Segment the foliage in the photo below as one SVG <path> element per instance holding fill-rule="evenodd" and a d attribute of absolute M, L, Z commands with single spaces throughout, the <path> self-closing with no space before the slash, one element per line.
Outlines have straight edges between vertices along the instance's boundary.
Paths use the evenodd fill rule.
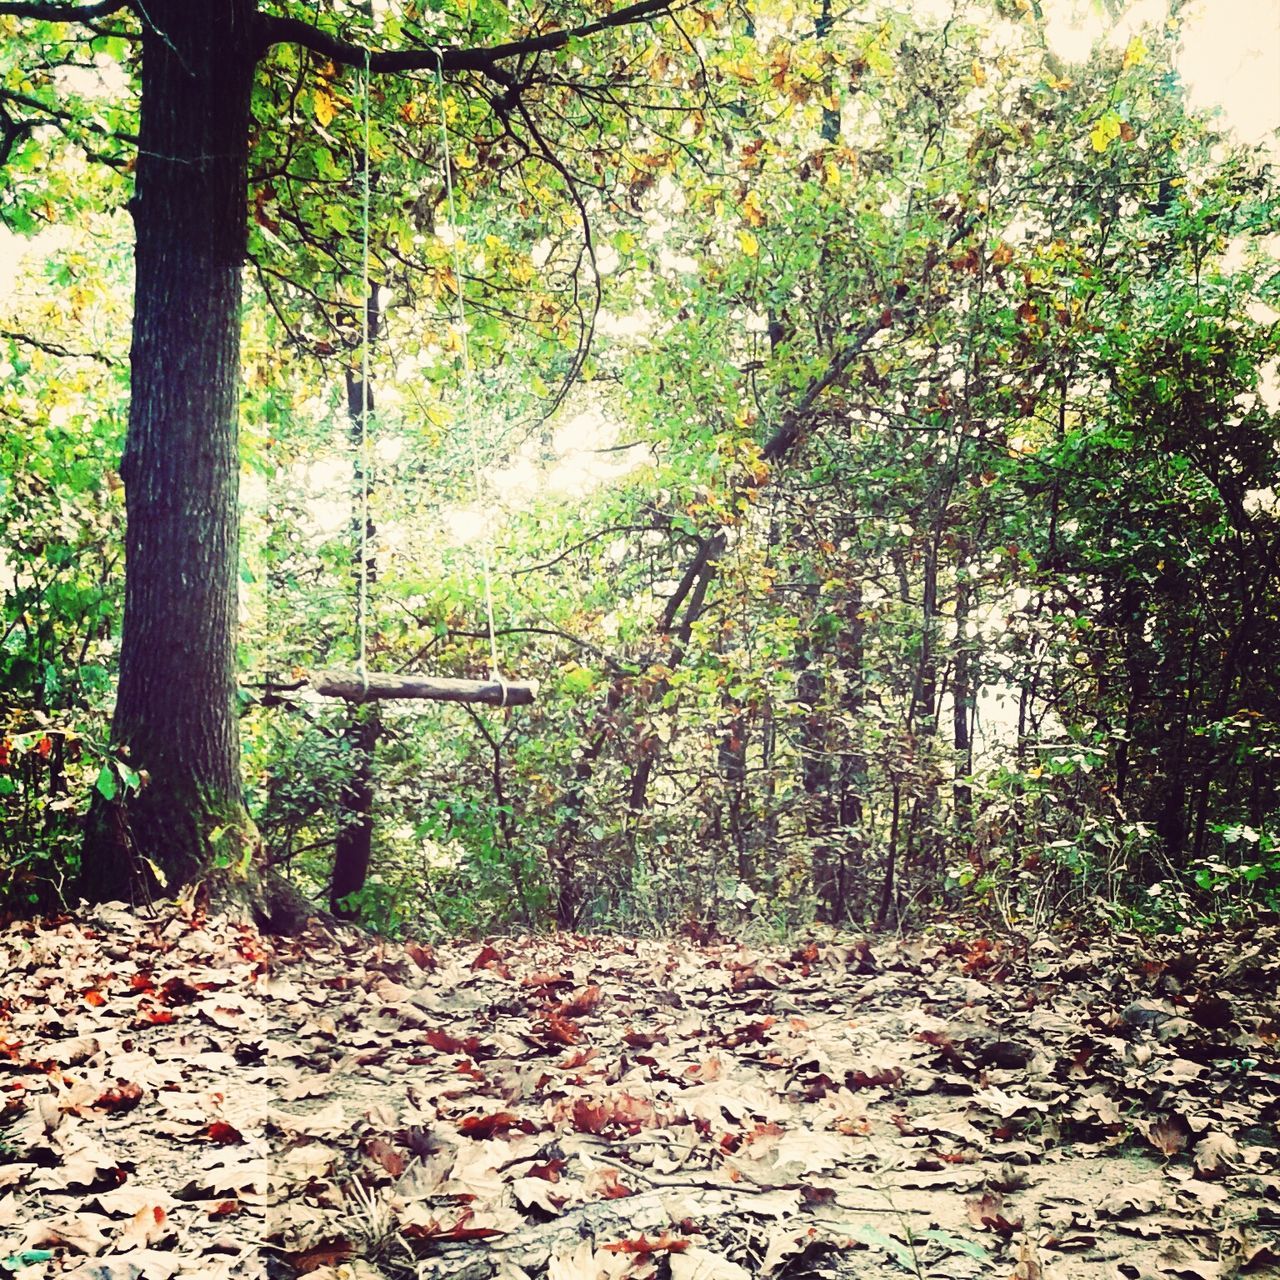
<path fill-rule="evenodd" d="M 78 862 L 79 822 L 90 794 L 136 783 L 131 767 L 108 752 L 106 720 L 116 651 L 114 633 L 118 623 L 121 501 L 118 477 L 101 464 L 119 451 L 123 418 L 118 336 L 123 261 L 113 249 L 114 219 L 88 219 L 9 303 L 12 313 L 0 342 L 0 904 L 61 906 Z M 108 338 L 100 348 L 93 344 L 94 334 Z"/>
<path fill-rule="evenodd" d="M 248 801 L 273 863 L 322 896 L 340 834 L 372 804 L 375 873 L 356 904 L 365 920 L 389 931 L 477 932 L 522 922 L 648 930 L 721 923 L 770 933 L 819 918 L 889 924 L 968 904 L 1022 926 L 1099 913 L 1173 926 L 1276 906 L 1278 575 L 1275 237 L 1280 216 L 1273 174 L 1184 106 L 1173 25 L 1068 68 L 1046 53 L 1035 7 L 963 5 L 946 24 L 869 2 L 849 11 L 765 4 L 609 36 L 612 74 L 594 80 L 576 48 L 509 102 L 476 76 L 365 77 L 288 45 L 276 46 L 255 80 L 244 364 L 243 725 Z M 120 286 L 114 258 L 53 255 L 46 269 L 95 293 L 74 312 L 25 316 L 4 416 L 21 426 L 6 462 L 4 677 L 18 707 L 98 743 L 112 671 L 120 510 L 99 461 L 119 449 L 119 378 L 93 361 L 60 358 L 87 313 Z M 356 583 L 366 540 L 368 665 L 478 676 L 489 669 L 484 562 L 489 557 L 503 668 L 542 682 L 535 708 L 472 714 L 451 706 L 384 707 L 374 749 L 359 747 L 352 717 L 306 691 L 307 672 L 357 661 Z M 77 187 L 83 133 L 50 125 L 26 135 L 11 161 L 30 174 L 30 147 L 65 146 L 53 185 L 60 220 L 109 205 L 116 187 Z M 35 769 L 5 857 L 45 848 Z M 417 9 L 348 17 L 352 35 L 392 41 Z M 95 43 L 66 57 L 113 60 L 131 85 L 131 52 Z M 24 232 L 36 206 L 23 178 L 3 208 Z M 360 432 L 350 388 L 368 374 L 375 408 Z M 468 36 L 501 38 L 507 18 L 484 9 Z M 130 129 L 127 98 L 102 125 L 117 139 Z M 368 766 L 372 800 L 349 785 Z"/>

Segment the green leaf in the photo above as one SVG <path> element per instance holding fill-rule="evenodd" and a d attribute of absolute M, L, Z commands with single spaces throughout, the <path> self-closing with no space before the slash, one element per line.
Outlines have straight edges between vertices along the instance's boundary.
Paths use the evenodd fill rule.
<path fill-rule="evenodd" d="M 99 771 L 95 784 L 96 789 L 106 800 L 111 801 L 115 799 L 118 793 L 118 786 L 115 772 L 110 764 L 104 764 Z"/>
<path fill-rule="evenodd" d="M 16 1254 L 0 1260 L 0 1266 L 10 1271 L 17 1271 L 25 1267 L 52 1260 L 55 1255 L 52 1250 L 40 1249 L 24 1250 Z"/>
<path fill-rule="evenodd" d="M 976 1260 L 985 1262 L 990 1261 L 990 1255 L 984 1247 L 975 1242 L 958 1238 L 944 1231 L 938 1230 L 928 1230 L 923 1233 L 925 1238 L 936 1242 L 945 1248 L 953 1252 L 959 1252 Z"/>
<path fill-rule="evenodd" d="M 906 1270 L 914 1274 L 918 1274 L 918 1267 L 912 1251 L 901 1242 L 868 1224 L 861 1227 L 854 1237 L 858 1241 L 883 1252 Z"/>

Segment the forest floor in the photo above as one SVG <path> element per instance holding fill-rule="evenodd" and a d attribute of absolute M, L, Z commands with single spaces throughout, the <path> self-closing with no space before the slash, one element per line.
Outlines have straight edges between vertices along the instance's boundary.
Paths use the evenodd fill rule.
<path fill-rule="evenodd" d="M 1074 933 L 991 941 L 954 926 L 918 938 L 808 941 L 784 948 L 559 935 L 434 948 L 317 932 L 294 942 L 269 941 L 230 920 L 104 908 L 56 922 L 12 924 L 0 933 L 0 1271 L 25 1280 L 167 1280 L 171 1277 L 342 1280 L 690 1280 L 1007 1277 L 1011 1280 L 1219 1280 L 1280 1274 L 1280 957 L 1277 927 L 1155 941 Z"/>

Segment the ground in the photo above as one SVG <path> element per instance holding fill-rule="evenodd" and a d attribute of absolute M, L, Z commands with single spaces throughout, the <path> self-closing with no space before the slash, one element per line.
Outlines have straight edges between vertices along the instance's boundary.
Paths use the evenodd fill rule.
<path fill-rule="evenodd" d="M 913 939 L 805 939 L 785 947 L 555 935 L 432 948 L 316 929 L 295 942 L 268 941 L 246 925 L 168 907 L 141 917 L 110 906 L 58 921 L 13 923 L 0 933 L 0 1270 L 27 1280 L 167 1280 L 171 1277 L 342 1280 L 694 1280 L 1008 1277 L 1012 1280 L 1219 1280 L 1280 1274 L 1280 1089 L 1277 927 L 1157 941 L 1071 932 L 992 940 L 956 925 Z"/>

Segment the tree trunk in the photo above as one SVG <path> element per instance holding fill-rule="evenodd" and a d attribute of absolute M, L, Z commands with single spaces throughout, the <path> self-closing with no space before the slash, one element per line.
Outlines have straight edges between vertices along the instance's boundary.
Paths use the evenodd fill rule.
<path fill-rule="evenodd" d="M 331 913 L 342 919 L 358 919 L 360 910 L 349 898 L 363 890 L 372 859 L 375 791 L 374 778 L 375 751 L 383 728 L 376 707 L 350 707 L 343 735 L 350 747 L 352 774 L 342 790 L 329 900 Z M 345 378 L 349 434 L 355 459 L 353 474 L 356 489 L 366 500 L 354 504 L 352 519 L 352 576 L 356 607 L 356 629 L 363 639 L 369 608 L 368 595 L 377 575 L 377 560 L 373 548 L 376 531 L 368 511 L 367 497 L 371 483 L 367 439 L 373 407 L 372 388 L 365 380 L 362 372 L 348 367 Z M 365 301 L 364 329 L 369 344 L 376 338 L 379 319 L 376 291 L 372 289 Z"/>
<path fill-rule="evenodd" d="M 722 733 L 718 753 L 718 763 L 723 782 L 727 807 L 728 836 L 734 857 L 737 877 L 740 882 L 754 889 L 756 885 L 756 873 L 753 857 L 747 841 L 745 788 L 747 776 L 747 719 L 745 711 L 725 692 L 722 696 L 722 704 L 729 713 L 729 720 Z"/>
<path fill-rule="evenodd" d="M 864 607 L 863 584 L 856 580 L 851 585 L 846 612 L 846 631 L 840 654 L 840 665 L 844 674 L 842 701 L 844 726 L 837 781 L 840 835 L 839 898 L 839 923 L 854 916 L 864 892 L 866 840 L 862 830 L 864 797 L 869 791 L 868 760 L 865 752 L 862 722 L 866 683 L 865 660 L 865 623 L 861 616 Z M 855 903 L 855 868 L 857 876 L 859 902 Z"/>
<path fill-rule="evenodd" d="M 143 25 L 142 106 L 132 211 L 137 232 L 130 413 L 121 471 L 127 495 L 127 565 L 122 650 L 112 739 L 147 780 L 135 795 L 94 805 L 84 847 L 82 888 L 92 899 L 128 898 L 158 890 L 170 892 L 219 866 L 250 875 L 257 843 L 241 792 L 234 670 L 238 561 L 238 448 L 239 336 L 254 24 L 254 0 L 149 0 Z"/>
<path fill-rule="evenodd" d="M 806 666 L 797 679 L 797 700 L 805 710 L 801 724 L 801 782 L 806 795 L 805 828 L 810 850 L 812 880 L 818 920 L 835 924 L 841 913 L 839 863 L 839 852 L 833 845 L 833 829 L 836 819 L 833 766 L 830 738 L 830 709 L 826 704 L 826 676 L 811 654 L 805 654 Z"/>
<path fill-rule="evenodd" d="M 954 613 L 955 627 L 952 692 L 952 723 L 955 758 L 953 780 L 953 821 L 958 847 L 967 851 L 972 847 L 972 787 L 970 781 L 973 771 L 972 725 L 977 695 L 975 663 L 975 645 L 965 633 L 973 608 L 973 587 L 969 569 L 962 564 L 957 571 Z"/>
<path fill-rule="evenodd" d="M 330 911 L 341 920 L 359 918 L 359 909 L 345 901 L 364 887 L 371 860 L 374 825 L 374 755 L 381 732 L 381 722 L 374 709 L 355 708 L 351 713 L 351 720 L 344 730 L 344 735 L 351 748 L 352 773 L 342 788 L 340 799 L 339 828 L 335 842 L 335 854 L 330 886 Z"/>

